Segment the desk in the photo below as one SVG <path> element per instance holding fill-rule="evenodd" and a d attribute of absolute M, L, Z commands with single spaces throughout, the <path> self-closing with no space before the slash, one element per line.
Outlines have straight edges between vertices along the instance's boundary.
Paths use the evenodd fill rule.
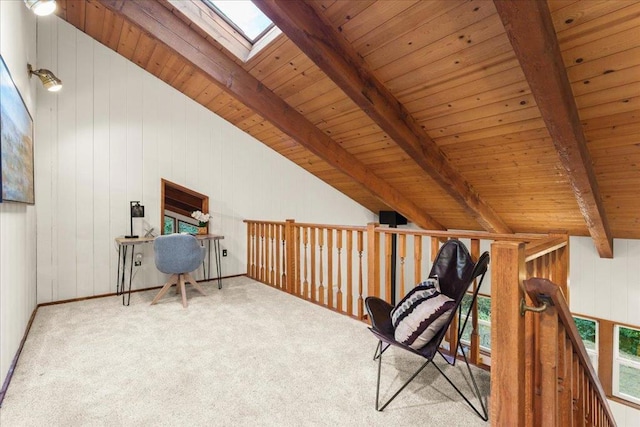
<path fill-rule="evenodd" d="M 119 253 L 118 257 L 117 288 L 117 295 L 122 295 L 123 299 L 123 305 L 129 305 L 130 299 L 134 262 L 135 246 L 145 244 L 152 243 L 156 237 L 144 237 L 130 238 L 118 237 L 114 240 L 118 246 Z M 225 237 L 220 235 L 207 234 L 205 235 L 194 235 L 203 247 L 205 242 L 207 243 L 207 267 L 203 261 L 204 276 L 206 281 L 211 280 L 211 243 L 213 240 L 214 250 L 214 257 L 216 265 L 218 286 L 220 290 L 222 286 L 221 272 L 220 241 Z M 125 304 L 125 283 L 127 254 L 130 248 L 131 253 L 130 257 L 128 297 Z"/>

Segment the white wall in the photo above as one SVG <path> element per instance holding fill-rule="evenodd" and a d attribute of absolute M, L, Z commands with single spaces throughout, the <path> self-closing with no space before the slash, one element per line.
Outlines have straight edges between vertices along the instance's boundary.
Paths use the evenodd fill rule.
<path fill-rule="evenodd" d="M 16 203 L 6 202 L 0 204 L 0 387 L 4 382 L 10 365 L 22 339 L 27 324 L 36 304 L 36 218 L 34 206 Z M 24 6 L 23 2 L 0 1 L 0 52 L 32 116 L 34 115 L 36 102 L 35 81 L 30 81 L 26 66 L 28 62 L 36 66 L 36 18 Z M 35 139 L 35 150 L 38 151 L 38 141 Z"/>
<path fill-rule="evenodd" d="M 290 217 L 298 221 L 341 224 L 364 224 L 376 218 L 372 213 L 169 86 L 60 19 L 39 22 L 38 57 L 42 63 L 53 64 L 64 84 L 62 91 L 55 97 L 43 96 L 38 105 L 36 116 L 39 124 L 36 138 L 42 146 L 37 155 L 38 245 L 38 303 L 115 292 L 117 259 L 113 238 L 129 233 L 129 200 L 140 200 L 145 207 L 146 221 L 158 230 L 160 226 L 160 179 L 164 178 L 209 196 L 213 218 L 210 229 L 225 236 L 222 247 L 228 249 L 229 256 L 222 259 L 224 276 L 246 273 L 246 219 L 283 220 Z M 164 277 L 154 268 L 151 247 L 145 248 L 145 260 L 135 275 L 134 288 L 159 285 Z"/>

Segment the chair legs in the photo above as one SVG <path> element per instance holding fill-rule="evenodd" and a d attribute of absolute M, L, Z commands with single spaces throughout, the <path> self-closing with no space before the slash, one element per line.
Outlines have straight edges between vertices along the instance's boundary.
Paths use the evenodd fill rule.
<path fill-rule="evenodd" d="M 151 306 L 155 304 L 167 293 L 171 286 L 176 285 L 176 292 L 180 291 L 181 295 L 182 303 L 184 308 L 187 308 L 188 305 L 186 297 L 186 282 L 191 283 L 193 287 L 201 293 L 201 294 L 207 296 L 203 289 L 197 281 L 188 273 L 182 273 L 180 274 L 175 274 L 171 275 L 169 279 L 156 296 L 151 303 Z"/>
<path fill-rule="evenodd" d="M 474 376 L 471 370 L 466 356 L 463 354 L 468 373 L 471 378 L 473 385 L 473 396 L 479 400 L 482 413 L 476 407 L 435 363 L 432 363 L 440 373 L 455 390 L 476 413 L 483 421 L 488 421 L 488 414 Z M 374 359 L 378 358 L 378 369 L 376 395 L 376 411 L 383 411 L 405 388 L 423 369 L 433 361 L 433 359 L 428 359 L 393 395 L 387 402 L 380 406 L 379 396 L 382 358 L 382 353 L 389 348 L 389 344 L 382 350 L 382 341 L 380 341 L 378 345 Z"/>

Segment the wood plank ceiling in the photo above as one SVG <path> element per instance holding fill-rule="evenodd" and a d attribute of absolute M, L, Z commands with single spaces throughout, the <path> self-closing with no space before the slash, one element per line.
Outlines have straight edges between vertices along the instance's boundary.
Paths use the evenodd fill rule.
<path fill-rule="evenodd" d="M 539 14 L 539 26 L 518 27 L 501 0 L 374 1 L 306 0 L 294 8 L 282 8 L 273 0 L 255 1 L 285 32 L 244 63 L 166 0 L 59 0 L 59 16 L 248 133 L 372 211 L 396 209 L 423 228 L 483 229 L 501 232 L 567 232 L 574 235 L 591 235 L 602 257 L 612 255 L 611 237 L 640 239 L 640 1 L 552 0 L 534 3 L 535 9 L 515 12 Z M 542 38 L 542 50 L 556 48 L 561 60 L 538 63 L 531 39 Z M 321 45 L 325 44 L 323 57 L 313 54 Z M 561 99 L 567 110 L 554 110 Z M 559 111 L 566 111 L 567 119 L 558 119 Z M 545 80 L 551 73 L 556 77 L 553 84 Z M 573 110 L 580 119 L 570 120 Z"/>

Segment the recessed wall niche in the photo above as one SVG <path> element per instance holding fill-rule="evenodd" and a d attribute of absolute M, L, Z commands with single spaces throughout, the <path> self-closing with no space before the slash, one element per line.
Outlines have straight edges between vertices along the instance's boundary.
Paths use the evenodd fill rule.
<path fill-rule="evenodd" d="M 192 212 L 198 210 L 204 213 L 209 213 L 209 197 L 205 195 L 180 185 L 161 178 L 161 213 L 160 218 L 162 219 L 161 230 L 161 234 L 167 234 L 171 232 L 179 232 L 178 225 L 182 218 L 197 224 L 191 217 Z M 173 230 L 169 231 L 167 228 L 167 218 L 173 218 Z"/>

